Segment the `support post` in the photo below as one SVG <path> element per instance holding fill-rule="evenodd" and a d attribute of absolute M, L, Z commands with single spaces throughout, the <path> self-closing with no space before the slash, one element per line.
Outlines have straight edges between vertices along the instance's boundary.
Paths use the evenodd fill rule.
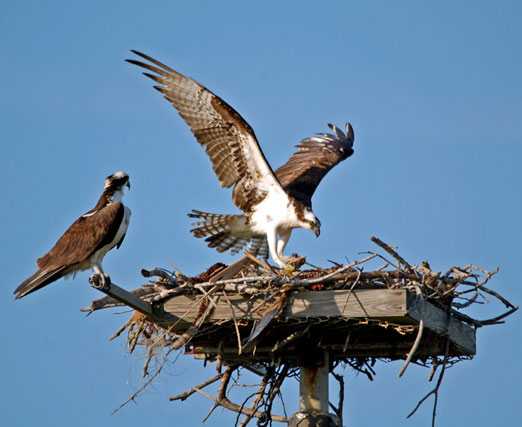
<path fill-rule="evenodd" d="M 329 371 L 329 355 L 327 351 L 316 351 L 312 352 L 304 350 L 304 354 L 308 354 L 298 361 L 300 369 L 300 393 L 299 398 L 300 412 L 293 414 L 289 422 L 289 427 L 338 427 L 338 421 L 335 416 L 329 413 L 328 383 Z"/>
<path fill-rule="evenodd" d="M 308 361 L 312 363 L 304 363 L 300 365 L 300 412 L 306 412 L 318 411 L 328 413 L 328 382 L 329 368 L 328 353 L 324 352 L 322 360 Z"/>
<path fill-rule="evenodd" d="M 155 318 L 152 306 L 149 302 L 145 301 L 122 288 L 111 282 L 109 276 L 102 281 L 100 279 L 97 275 L 92 275 L 89 279 L 91 286 L 98 290 L 132 308 L 148 316 L 153 319 Z"/>

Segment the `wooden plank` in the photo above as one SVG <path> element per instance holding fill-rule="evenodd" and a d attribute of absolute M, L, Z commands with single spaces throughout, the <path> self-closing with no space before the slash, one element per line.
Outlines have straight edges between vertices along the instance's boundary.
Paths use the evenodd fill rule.
<path fill-rule="evenodd" d="M 210 280 L 214 282 L 221 280 L 229 279 L 233 277 L 251 261 L 248 257 L 245 256 L 240 259 L 232 264 L 229 265 L 225 268 L 216 274 L 212 276 Z"/>
<path fill-rule="evenodd" d="M 476 332 L 475 328 L 465 324 L 453 317 L 450 317 L 449 324 L 447 314 L 441 309 L 430 303 L 425 302 L 421 312 L 420 304 L 415 304 L 415 295 L 409 295 L 408 300 L 408 316 L 418 322 L 422 317 L 426 327 L 440 334 L 448 333 L 451 341 L 466 353 L 472 355 L 476 354 Z"/>
<path fill-rule="evenodd" d="M 355 290 L 351 293 L 347 290 L 321 291 L 303 291 L 291 296 L 283 313 L 286 318 L 330 317 L 387 319 L 404 318 L 407 313 L 407 299 L 405 290 L 388 290 L 375 289 L 371 290 Z M 163 308 L 165 312 L 179 319 L 181 323 L 192 323 L 196 318 L 199 306 L 203 300 L 202 296 L 183 296 L 175 297 L 165 302 Z M 253 311 L 263 301 L 262 297 L 256 298 L 239 295 L 230 295 L 228 298 L 234 310 L 237 320 L 260 320 L 263 314 L 263 310 Z M 232 320 L 233 316 L 231 308 L 225 298 L 219 298 L 212 314 L 206 321 Z"/>
<path fill-rule="evenodd" d="M 329 317 L 360 318 L 374 318 L 381 319 L 400 318 L 407 314 L 406 290 L 371 289 L 351 291 L 347 290 L 319 291 L 302 291 L 291 296 L 283 314 L 288 318 Z"/>
<path fill-rule="evenodd" d="M 291 295 L 283 312 L 283 318 L 290 319 L 323 318 L 366 319 L 387 321 L 405 324 L 417 325 L 421 318 L 420 307 L 416 303 L 415 296 L 403 289 L 392 290 L 386 289 L 361 289 L 361 290 L 303 291 Z M 451 342 L 465 354 L 472 355 L 476 353 L 476 342 L 475 329 L 454 318 L 447 324 L 447 317 L 445 312 L 431 303 L 425 302 L 422 315 L 425 327 L 435 332 L 440 336 L 448 331 Z M 263 306 L 263 297 L 254 297 L 239 295 L 229 295 L 230 306 L 226 299 L 219 297 L 214 310 L 204 323 L 233 320 L 232 308 L 238 322 L 260 320 L 264 313 L 263 307 L 270 306 L 269 300 Z M 163 306 L 164 314 L 171 317 L 167 325 L 174 325 L 173 331 L 184 330 L 194 322 L 204 300 L 204 296 L 191 296 L 181 295 L 166 301 Z"/>

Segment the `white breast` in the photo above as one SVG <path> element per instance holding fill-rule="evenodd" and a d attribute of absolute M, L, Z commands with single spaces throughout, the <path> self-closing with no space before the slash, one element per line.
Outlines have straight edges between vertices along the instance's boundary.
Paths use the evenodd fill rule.
<path fill-rule="evenodd" d="M 254 207 L 251 219 L 251 223 L 256 232 L 263 234 L 270 228 L 275 228 L 279 233 L 284 229 L 292 229 L 299 226 L 295 212 L 288 196 L 284 191 L 275 189 L 275 191 L 270 191 L 263 201 Z"/>
<path fill-rule="evenodd" d="M 91 265 L 100 265 L 107 252 L 113 248 L 122 238 L 125 234 L 127 230 L 130 221 L 131 211 L 128 207 L 124 206 L 124 216 L 119 228 L 113 240 L 108 244 L 101 248 L 92 255 L 89 259 Z"/>

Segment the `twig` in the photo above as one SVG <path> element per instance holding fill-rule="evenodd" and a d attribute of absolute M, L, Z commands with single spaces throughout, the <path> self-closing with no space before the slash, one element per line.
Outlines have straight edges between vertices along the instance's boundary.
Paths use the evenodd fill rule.
<path fill-rule="evenodd" d="M 341 375 L 334 372 L 332 372 L 332 374 L 339 384 L 339 402 L 337 408 L 336 408 L 330 403 L 329 403 L 332 408 L 336 414 L 339 420 L 339 426 L 343 426 L 343 413 L 344 391 L 344 377 Z"/>
<path fill-rule="evenodd" d="M 287 281 L 288 284 L 299 286 L 302 285 L 307 285 L 320 283 L 325 281 L 341 273 L 354 267 L 355 266 L 368 261 L 376 257 L 376 254 L 372 254 L 367 257 L 361 260 L 353 262 L 335 271 L 324 276 L 320 276 L 316 278 L 312 279 L 298 280 Z"/>
<path fill-rule="evenodd" d="M 238 345 L 238 354 L 242 354 L 242 345 L 240 333 L 234 308 L 227 295 L 225 291 L 223 291 L 223 296 L 225 299 L 232 313 L 234 325 L 237 337 Z"/>
<path fill-rule="evenodd" d="M 273 273 L 274 275 L 276 274 L 271 266 L 265 262 L 259 259 L 247 251 L 245 250 L 244 249 L 243 253 L 245 256 L 246 257 L 264 268 L 266 270 L 269 272 Z"/>
<path fill-rule="evenodd" d="M 263 420 L 265 422 L 258 422 L 258 426 L 265 426 L 271 421 L 278 421 L 275 416 L 271 415 L 271 412 L 274 399 L 280 394 L 280 388 L 285 378 L 287 378 L 289 368 L 289 364 L 284 364 L 279 373 L 275 377 L 271 383 L 268 393 L 267 401 L 265 405 L 265 409 L 264 414 L 268 414 L 268 418 Z"/>
<path fill-rule="evenodd" d="M 518 310 L 519 306 L 514 306 L 513 308 L 502 314 L 494 318 L 484 320 L 476 321 L 479 322 L 482 326 L 496 324 L 500 323 L 498 321 L 510 315 L 516 311 Z"/>
<path fill-rule="evenodd" d="M 515 306 L 496 292 L 490 289 L 483 286 L 480 288 L 482 292 L 485 292 L 495 297 L 499 300 L 508 308 L 515 308 Z"/>
<path fill-rule="evenodd" d="M 274 367 L 269 367 L 266 371 L 263 377 L 257 392 L 254 400 L 250 408 L 253 411 L 257 411 L 259 404 L 263 397 L 268 381 L 272 376 L 274 372 Z M 239 427 L 245 427 L 252 418 L 250 415 L 245 415 L 242 421 L 239 425 Z"/>
<path fill-rule="evenodd" d="M 449 351 L 450 341 L 449 337 L 447 337 L 446 342 L 446 346 L 444 358 L 441 371 L 436 385 L 434 389 L 430 391 L 427 395 L 422 398 L 414 409 L 406 418 L 410 418 L 417 410 L 427 398 L 433 394 L 434 396 L 434 405 L 432 415 L 432 427 L 435 427 L 436 408 L 438 401 L 438 393 L 445 371 L 448 358 Z"/>
<path fill-rule="evenodd" d="M 169 401 L 181 400 L 183 401 L 185 400 L 200 389 L 201 389 L 215 382 L 221 378 L 222 378 L 223 374 L 219 374 L 206 381 L 198 385 L 193 387 L 187 391 L 184 392 L 178 395 L 169 397 Z"/>
<path fill-rule="evenodd" d="M 393 250 L 391 246 L 385 243 L 381 240 L 373 236 L 369 239 L 371 240 L 395 258 L 397 261 L 405 266 L 407 270 L 411 270 L 412 269 L 410 264 L 406 261 L 394 250 Z"/>
<path fill-rule="evenodd" d="M 417 335 L 413 345 L 408 354 L 405 362 L 403 366 L 398 375 L 399 379 L 403 375 L 418 348 L 423 335 L 424 325 L 423 312 L 424 314 L 424 299 L 420 288 L 417 284 L 416 289 L 417 296 L 420 300 L 420 305 L 419 310 L 420 314 L 420 318 Z"/>
<path fill-rule="evenodd" d="M 218 403 L 214 403 L 210 410 L 209 410 L 204 418 L 203 417 L 202 423 L 206 422 L 206 420 L 210 417 L 213 412 L 219 405 Z"/>
<path fill-rule="evenodd" d="M 306 334 L 309 330 L 312 325 L 313 324 L 309 323 L 304 330 L 298 331 L 296 331 L 292 333 L 285 338 L 280 341 L 277 342 L 272 348 L 272 352 L 275 352 L 285 347 L 293 341 L 298 338 Z"/>
<path fill-rule="evenodd" d="M 145 384 L 141 387 L 130 397 L 124 402 L 120 405 L 114 410 L 112 411 L 111 415 L 112 415 L 118 411 L 128 403 L 136 398 L 141 392 L 143 390 L 147 387 L 162 370 L 164 363 L 162 363 L 156 371 L 148 380 Z"/>
<path fill-rule="evenodd" d="M 142 371 L 142 377 L 144 378 L 148 373 L 148 367 L 151 360 L 154 354 L 154 346 L 150 346 L 148 350 L 147 358 L 143 366 Z"/>
<path fill-rule="evenodd" d="M 226 389 L 233 371 L 237 368 L 237 364 L 233 366 L 228 366 L 223 375 L 221 384 L 216 397 L 214 397 L 203 391 L 198 389 L 196 391 L 226 409 L 256 418 L 261 418 L 265 416 L 264 414 L 258 411 L 254 411 L 248 408 L 244 408 L 230 401 L 226 396 Z M 276 415 L 271 415 L 271 420 L 279 422 L 288 423 L 288 418 Z"/>
<path fill-rule="evenodd" d="M 215 307 L 215 302 L 217 301 L 217 297 L 207 297 L 208 301 L 208 304 L 205 310 L 202 314 L 190 328 L 181 335 L 171 344 L 170 349 L 172 350 L 176 350 L 187 344 L 197 332 L 206 319 L 208 317 Z"/>
<path fill-rule="evenodd" d="M 344 311 L 348 302 L 350 296 L 352 292 L 355 287 L 359 282 L 362 273 L 362 269 L 359 271 L 356 279 L 351 286 L 347 294 L 343 308 L 341 313 L 344 314 Z"/>

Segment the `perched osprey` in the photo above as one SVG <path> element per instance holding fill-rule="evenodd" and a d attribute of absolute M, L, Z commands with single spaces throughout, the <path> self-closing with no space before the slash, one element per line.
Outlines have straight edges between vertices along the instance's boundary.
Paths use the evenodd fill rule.
<path fill-rule="evenodd" d="M 130 209 L 122 204 L 123 191 L 125 186 L 130 189 L 129 176 L 121 170 L 106 178 L 104 190 L 98 202 L 94 208 L 80 217 L 72 224 L 49 252 L 37 260 L 38 271 L 22 283 L 14 292 L 17 300 L 65 276 L 74 275 L 78 272 L 92 268 L 104 284 L 109 276 L 103 272 L 101 263 L 106 253 L 115 246 L 119 248 L 125 236 L 129 223 L 131 213 Z"/>
<path fill-rule="evenodd" d="M 143 73 L 159 84 L 155 87 L 176 108 L 208 155 L 222 187 L 228 188 L 234 185 L 232 200 L 243 211 L 245 215 L 230 215 L 212 214 L 194 210 L 189 216 L 203 220 L 193 224 L 196 228 L 191 230 L 196 237 L 206 237 L 206 241 L 220 252 L 228 250 L 235 253 L 248 244 L 247 250 L 255 255 L 267 257 L 269 251 L 273 259 L 282 268 L 288 259 L 283 252 L 293 229 L 301 227 L 314 232 L 318 236 L 320 232 L 320 222 L 311 210 L 311 198 L 320 181 L 332 167 L 353 154 L 354 133 L 350 124 L 346 123 L 346 135 L 335 126 L 329 125 L 334 132 L 303 140 L 298 146 L 299 150 L 280 168 L 274 173 L 265 158 L 252 128 L 231 106 L 197 82 L 180 74 L 162 63 L 140 52 L 132 51 L 152 64 L 130 59 L 126 61 L 152 71 Z"/>

